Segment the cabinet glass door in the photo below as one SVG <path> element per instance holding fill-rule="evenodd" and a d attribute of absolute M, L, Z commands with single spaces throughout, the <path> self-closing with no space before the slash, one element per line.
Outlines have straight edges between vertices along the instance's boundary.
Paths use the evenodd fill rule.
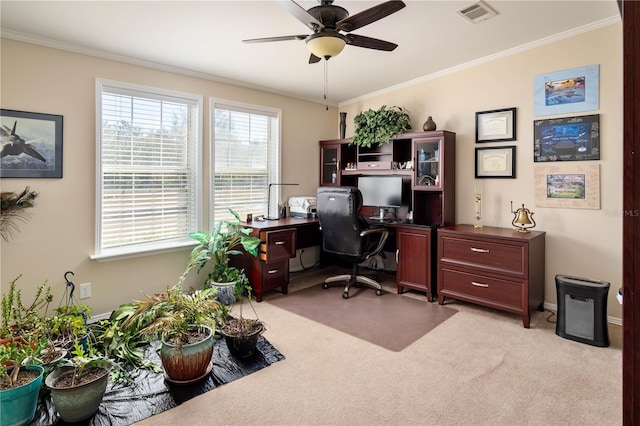
<path fill-rule="evenodd" d="M 414 140 L 414 157 L 416 162 L 415 167 L 415 186 L 424 189 L 430 188 L 437 189 L 441 187 L 441 181 L 440 159 L 442 154 L 440 151 L 440 139 L 430 139 L 426 140 Z"/>
<path fill-rule="evenodd" d="M 323 147 L 321 151 L 321 160 L 322 164 L 321 177 L 321 185 L 338 185 L 339 161 L 339 152 L 338 147 Z"/>

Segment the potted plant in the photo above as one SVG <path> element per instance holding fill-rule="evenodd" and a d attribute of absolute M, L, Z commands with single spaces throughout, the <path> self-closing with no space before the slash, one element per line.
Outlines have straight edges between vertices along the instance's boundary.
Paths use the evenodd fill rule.
<path fill-rule="evenodd" d="M 72 305 L 61 306 L 55 309 L 53 315 L 44 317 L 44 331 L 53 346 L 70 349 L 75 340 L 81 340 L 85 345 L 88 337 L 89 330 L 87 324 L 90 317 L 90 309 L 87 305 L 70 304 Z"/>
<path fill-rule="evenodd" d="M 370 148 L 375 145 L 382 145 L 388 143 L 393 136 L 404 133 L 411 128 L 409 115 L 406 109 L 395 106 L 389 108 L 384 105 L 377 110 L 368 109 L 357 114 L 354 118 L 355 131 L 350 144 L 362 147 Z"/>
<path fill-rule="evenodd" d="M 33 345 L 36 341 L 42 327 L 42 316 L 41 311 L 47 307 L 53 298 L 50 287 L 46 282 L 42 284 L 37 288 L 35 296 L 32 303 L 28 306 L 23 304 L 21 290 L 17 288 L 17 282 L 23 276 L 21 274 L 11 282 L 8 290 L 2 297 L 1 305 L 2 317 L 0 323 L 0 344 L 3 344 L 14 341 L 30 341 Z"/>
<path fill-rule="evenodd" d="M 258 339 L 264 330 L 264 323 L 257 318 L 257 314 L 251 303 L 251 288 L 247 287 L 242 291 L 238 292 L 237 297 L 243 298 L 246 293 L 248 303 L 256 317 L 256 319 L 243 317 L 243 302 L 239 306 L 239 312 L 238 316 L 227 316 L 225 322 L 220 328 L 220 332 L 224 339 L 230 354 L 237 358 L 242 359 L 251 357 L 256 351 Z"/>
<path fill-rule="evenodd" d="M 105 393 L 109 378 L 109 374 L 112 364 L 110 360 L 100 354 L 89 344 L 84 345 L 76 339 L 71 354 L 71 358 L 61 360 L 58 367 L 46 377 L 45 384 L 50 391 L 53 404 L 62 419 L 66 422 L 76 422 L 87 419 L 97 411 Z"/>
<path fill-rule="evenodd" d="M 34 364 L 34 348 L 29 344 L 23 344 L 16 340 L 0 345 L 0 425 L 24 425 L 30 422 L 35 416 L 39 392 L 43 379 L 44 367 Z"/>
<path fill-rule="evenodd" d="M 213 339 L 217 324 L 226 310 L 216 298 L 216 289 L 208 288 L 185 293 L 179 283 L 164 293 L 153 296 L 147 296 L 147 300 L 138 301 L 128 306 L 130 312 L 122 324 L 122 328 L 129 333 L 139 333 L 161 339 L 160 357 L 165 373 L 165 379 L 171 383 L 178 384 L 192 383 L 202 379 L 210 372 L 214 341 Z"/>
<path fill-rule="evenodd" d="M 219 221 L 211 233 L 200 231 L 190 233 L 190 237 L 198 242 L 197 246 L 191 251 L 189 261 L 182 277 L 181 282 L 192 269 L 196 267 L 199 273 L 210 261 L 213 265 L 213 270 L 209 273 L 204 288 L 212 286 L 216 288 L 218 300 L 227 305 L 232 305 L 236 299 L 235 295 L 247 286 L 246 277 L 243 270 L 230 265 L 230 256 L 243 254 L 243 250 L 256 257 L 260 243 L 260 238 L 250 236 L 251 229 L 242 225 L 239 215 L 233 210 L 229 210 L 236 220 L 226 221 Z"/>

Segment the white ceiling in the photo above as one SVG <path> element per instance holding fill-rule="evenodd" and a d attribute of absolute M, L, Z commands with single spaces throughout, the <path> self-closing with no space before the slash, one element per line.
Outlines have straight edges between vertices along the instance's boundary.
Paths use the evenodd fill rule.
<path fill-rule="evenodd" d="M 308 65 L 309 53 L 303 40 L 252 44 L 242 43 L 243 39 L 310 33 L 309 29 L 274 1 L 18 1 L 2 0 L 0 4 L 2 36 L 68 50 L 185 73 L 319 102 L 323 102 L 324 62 Z M 476 1 L 426 1 L 404 0 L 407 6 L 398 12 L 352 33 L 390 41 L 400 45 L 393 53 L 348 46 L 328 63 L 328 102 L 335 106 L 406 82 L 431 76 L 449 69 L 503 53 L 541 44 L 547 40 L 620 21 L 616 0 L 583 1 L 503 0 L 486 0 L 487 4 L 498 12 L 497 16 L 479 24 L 470 23 L 455 12 Z M 335 4 L 344 7 L 352 15 L 384 1 L 336 0 Z M 306 9 L 319 5 L 315 0 L 298 0 L 298 4 Z"/>

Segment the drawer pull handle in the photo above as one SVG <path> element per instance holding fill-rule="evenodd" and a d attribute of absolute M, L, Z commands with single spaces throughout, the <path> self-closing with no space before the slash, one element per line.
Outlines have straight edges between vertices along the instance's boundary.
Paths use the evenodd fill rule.
<path fill-rule="evenodd" d="M 471 284 L 474 286 L 486 288 L 490 287 L 489 286 L 488 284 L 485 284 L 472 281 Z"/>
<path fill-rule="evenodd" d="M 268 274 L 274 274 L 280 271 L 277 269 L 273 269 L 275 270 L 270 270 L 269 269 Z"/>
<path fill-rule="evenodd" d="M 277 241 L 276 240 L 275 245 L 282 245 L 286 243 L 286 241 Z"/>
<path fill-rule="evenodd" d="M 471 246 L 471 251 L 481 253 L 489 253 L 489 250 L 487 249 L 483 249 L 472 247 Z"/>

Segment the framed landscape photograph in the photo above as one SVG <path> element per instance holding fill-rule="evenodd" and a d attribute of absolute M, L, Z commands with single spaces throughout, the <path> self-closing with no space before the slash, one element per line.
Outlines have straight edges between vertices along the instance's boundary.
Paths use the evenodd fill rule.
<path fill-rule="evenodd" d="M 63 119 L 62 115 L 56 115 L 0 109 L 0 135 L 2 139 L 2 149 L 0 155 L 0 177 L 5 178 L 62 178 L 62 153 Z"/>
<path fill-rule="evenodd" d="M 477 112 L 476 113 L 476 143 L 488 142 L 511 141 L 516 140 L 516 108 L 503 109 Z"/>
<path fill-rule="evenodd" d="M 515 156 L 516 146 L 508 146 L 506 147 L 498 147 L 476 148 L 475 151 L 476 156 L 475 167 L 475 178 L 516 178 L 515 161 Z"/>
<path fill-rule="evenodd" d="M 600 160 L 600 114 L 539 120 L 534 120 L 534 162 L 573 161 Z"/>
<path fill-rule="evenodd" d="M 537 75 L 534 79 L 534 108 L 535 116 L 541 116 L 590 111 L 599 109 L 599 64 Z"/>
<path fill-rule="evenodd" d="M 536 166 L 535 173 L 535 187 L 536 205 L 543 207 L 575 208 L 584 209 L 600 209 L 600 187 L 599 164 L 579 163 L 562 163 Z"/>

